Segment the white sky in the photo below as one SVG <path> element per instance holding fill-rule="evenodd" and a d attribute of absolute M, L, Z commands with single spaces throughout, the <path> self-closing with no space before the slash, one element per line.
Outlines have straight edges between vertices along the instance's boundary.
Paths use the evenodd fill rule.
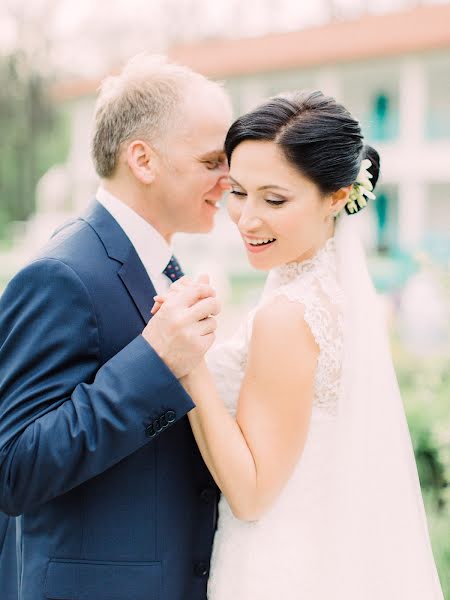
<path fill-rule="evenodd" d="M 92 77 L 140 51 L 163 51 L 171 40 L 187 40 L 203 37 L 237 37 L 262 34 L 267 32 L 294 29 L 317 25 L 328 20 L 331 7 L 340 16 L 347 18 L 357 17 L 361 12 L 381 13 L 420 4 L 446 3 L 450 0 L 95 0 L 2 0 L 0 8 L 0 53 L 9 51 L 16 46 L 25 47 L 31 53 L 36 53 L 36 48 L 42 47 L 42 38 L 50 41 L 50 69 Z"/>

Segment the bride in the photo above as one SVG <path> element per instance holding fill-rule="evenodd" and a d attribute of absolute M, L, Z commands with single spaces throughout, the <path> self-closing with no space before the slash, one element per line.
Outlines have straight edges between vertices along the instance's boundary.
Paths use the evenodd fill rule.
<path fill-rule="evenodd" d="M 224 144 L 230 165 L 231 190 L 227 208 L 241 235 L 252 267 L 270 272 L 259 306 L 250 313 L 243 328 L 228 342 L 213 349 L 207 361 L 182 380 L 197 406 L 188 416 L 202 456 L 222 492 L 208 588 L 209 600 L 404 600 L 437 600 L 443 598 L 432 554 L 413 452 L 393 367 L 384 324 L 360 243 L 352 230 L 352 216 L 366 205 L 378 178 L 379 160 L 377 152 L 364 144 L 359 124 L 342 105 L 318 92 L 275 97 L 239 119 L 231 126 Z M 188 283 L 182 279 L 171 287 L 171 295 Z"/>

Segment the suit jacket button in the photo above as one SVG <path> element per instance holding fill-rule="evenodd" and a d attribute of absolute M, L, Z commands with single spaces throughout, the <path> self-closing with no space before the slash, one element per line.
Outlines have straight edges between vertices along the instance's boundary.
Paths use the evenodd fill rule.
<path fill-rule="evenodd" d="M 172 410 L 168 410 L 165 414 L 165 417 L 168 423 L 170 423 L 174 422 L 176 417 L 176 413 Z"/>
<path fill-rule="evenodd" d="M 159 418 L 159 422 L 161 423 L 163 429 L 164 428 L 168 426 L 168 423 L 166 419 L 166 414 L 162 414 Z"/>
<path fill-rule="evenodd" d="M 163 427 L 159 419 L 155 419 L 153 423 L 154 430 L 158 433 L 162 431 Z"/>
<path fill-rule="evenodd" d="M 200 496 L 201 500 L 206 504 L 211 504 L 216 499 L 216 495 L 214 491 L 210 488 L 206 488 L 201 491 Z"/>
<path fill-rule="evenodd" d="M 154 425 L 150 425 L 146 427 L 145 431 L 145 435 L 150 438 L 155 436 L 155 432 L 153 426 Z"/>
<path fill-rule="evenodd" d="M 203 577 L 207 576 L 208 572 L 208 563 L 207 563 L 203 561 L 199 561 L 194 564 L 194 574 L 198 577 Z"/>

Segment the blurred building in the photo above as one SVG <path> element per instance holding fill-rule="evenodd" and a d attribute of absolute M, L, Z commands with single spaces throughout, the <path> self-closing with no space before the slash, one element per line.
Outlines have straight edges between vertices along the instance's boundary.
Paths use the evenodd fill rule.
<path fill-rule="evenodd" d="M 205 43 L 178 49 L 173 53 L 175 58 L 206 74 L 224 79 L 232 93 L 237 114 L 245 112 L 263 99 L 284 90 L 301 89 L 320 89 L 342 101 L 362 123 L 367 141 L 378 149 L 382 157 L 382 178 L 374 205 L 376 224 L 376 245 L 381 249 L 425 247 L 436 254 L 448 254 L 450 247 L 450 5 L 417 8 L 400 13 L 364 17 L 357 21 L 334 22 L 322 27 L 253 39 Z"/>
<path fill-rule="evenodd" d="M 362 123 L 367 141 L 377 148 L 382 158 L 382 177 L 376 198 L 365 218 L 367 241 L 382 254 L 394 256 L 424 248 L 437 259 L 448 261 L 450 238 L 450 4 L 415 7 L 402 12 L 367 16 L 351 21 L 332 21 L 325 25 L 303 30 L 244 39 L 205 41 L 173 48 L 170 57 L 213 78 L 224 80 L 232 96 L 236 115 L 246 111 L 268 96 L 292 89 L 319 89 L 343 102 Z M 72 209 L 77 212 L 87 204 L 96 187 L 96 181 L 89 155 L 89 137 L 94 101 L 99 81 L 77 81 L 58 85 L 54 92 L 70 114 L 72 126 L 72 143 L 66 167 L 66 178 Z M 181 238 L 179 244 L 188 248 L 193 264 L 204 261 L 206 246 L 210 257 L 231 263 L 237 271 L 244 269 L 245 259 L 238 240 L 224 215 L 219 215 L 218 229 L 220 235 Z M 48 207 L 48 199 L 38 197 L 38 205 Z M 51 194 L 51 181 L 41 188 Z"/>

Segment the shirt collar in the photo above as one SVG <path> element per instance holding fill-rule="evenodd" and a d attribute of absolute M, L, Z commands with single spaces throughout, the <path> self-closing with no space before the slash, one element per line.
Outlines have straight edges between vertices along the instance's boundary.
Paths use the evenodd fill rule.
<path fill-rule="evenodd" d="M 96 198 L 113 217 L 121 227 L 134 247 L 150 278 L 151 279 L 161 274 L 167 265 L 172 255 L 172 251 L 168 243 L 156 229 L 122 201 L 100 186 L 97 191 Z"/>

